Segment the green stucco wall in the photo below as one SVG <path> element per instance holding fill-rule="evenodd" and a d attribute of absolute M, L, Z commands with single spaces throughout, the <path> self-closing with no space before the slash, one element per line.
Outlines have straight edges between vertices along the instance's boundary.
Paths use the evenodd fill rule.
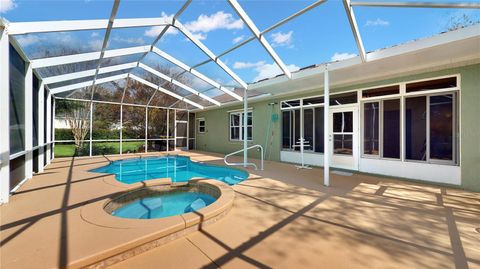
<path fill-rule="evenodd" d="M 469 190 L 480 191 L 480 68 L 480 64 L 456 68 L 400 77 L 392 79 L 370 82 L 342 88 L 332 88 L 331 93 L 395 83 L 432 77 L 457 74 L 461 74 L 460 121 L 460 156 L 462 179 L 462 187 Z M 267 147 L 267 159 L 280 161 L 281 135 L 281 117 L 279 105 L 281 100 L 323 94 L 323 89 L 318 90 L 296 95 L 273 97 L 266 101 L 249 102 L 249 108 L 253 108 L 253 141 L 248 144 L 260 144 L 265 146 L 266 136 L 270 123 L 273 136 Z M 197 118 L 205 118 L 207 132 L 203 134 L 196 133 L 196 145 L 198 150 L 208 151 L 226 154 L 243 148 L 243 142 L 235 142 L 229 141 L 228 118 L 228 111 L 243 109 L 242 104 L 238 105 L 195 113 Z M 272 113 L 268 104 L 273 102 L 277 103 L 272 111 L 278 115 L 278 121 L 271 122 Z M 258 152 L 253 152 L 248 155 L 258 158 Z"/>

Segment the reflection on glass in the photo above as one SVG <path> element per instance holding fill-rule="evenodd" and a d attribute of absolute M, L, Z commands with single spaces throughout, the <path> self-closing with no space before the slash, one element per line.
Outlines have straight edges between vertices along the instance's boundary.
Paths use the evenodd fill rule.
<path fill-rule="evenodd" d="M 16 153 L 25 150 L 25 109 L 25 64 L 20 56 L 12 46 L 10 46 L 10 64 L 9 68 L 10 76 L 10 111 L 9 115 L 10 127 L 10 154 Z M 5 88 L 0 90 L 6 90 Z"/>
<path fill-rule="evenodd" d="M 333 151 L 334 154 L 345 155 L 353 155 L 353 136 L 349 134 L 348 135 L 340 134 L 335 134 L 333 137 L 334 140 Z"/>
<path fill-rule="evenodd" d="M 353 132 L 353 112 L 349 111 L 350 112 L 337 112 L 333 113 L 333 132 Z"/>
<path fill-rule="evenodd" d="M 307 150 L 311 150 L 313 147 L 313 135 L 314 131 L 313 124 L 313 109 L 304 109 L 304 134 L 305 144 L 304 149 Z"/>
<path fill-rule="evenodd" d="M 373 102 L 371 103 L 364 103 L 364 127 L 363 129 L 364 133 L 364 154 L 375 155 L 379 154 L 379 102 Z"/>
<path fill-rule="evenodd" d="M 446 94 L 448 95 L 432 96 L 430 98 L 430 158 L 442 160 L 453 160 L 453 94 Z"/>
<path fill-rule="evenodd" d="M 291 112 L 289 111 L 283 111 L 282 114 L 282 148 L 286 149 L 290 149 L 291 145 L 291 132 L 290 134 L 291 126 Z"/>
<path fill-rule="evenodd" d="M 323 153 L 324 151 L 324 108 L 322 107 L 319 107 L 315 108 L 315 152 L 318 152 Z"/>
<path fill-rule="evenodd" d="M 413 97 L 405 99 L 405 140 L 406 144 L 405 153 L 405 158 L 409 160 L 426 160 L 426 96 L 421 96 L 419 97 Z"/>
<path fill-rule="evenodd" d="M 400 99 L 395 99 L 393 100 L 385 100 L 383 103 L 383 157 L 388 158 L 393 158 L 400 159 Z"/>
<path fill-rule="evenodd" d="M 330 104 L 331 106 L 349 104 L 356 103 L 357 101 L 357 93 L 355 92 L 351 92 L 353 93 L 338 94 L 330 96 Z"/>

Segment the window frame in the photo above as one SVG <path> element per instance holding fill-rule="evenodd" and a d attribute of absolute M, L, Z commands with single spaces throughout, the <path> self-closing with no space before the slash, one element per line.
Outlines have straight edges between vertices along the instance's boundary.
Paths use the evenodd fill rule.
<path fill-rule="evenodd" d="M 361 158 L 379 159 L 395 161 L 420 163 L 460 166 L 460 125 L 461 75 L 457 73 L 443 76 L 425 78 L 416 80 L 404 81 L 396 83 L 358 89 L 360 96 L 358 101 L 360 105 L 360 142 Z M 453 129 L 452 134 L 452 160 L 444 160 L 430 159 L 430 96 L 453 94 L 453 99 L 452 110 L 453 114 L 452 125 Z M 405 102 L 408 97 L 425 96 L 427 100 L 426 107 L 427 114 L 426 135 L 427 148 L 425 161 L 417 160 L 412 160 L 406 159 L 406 144 L 405 127 L 406 123 L 405 112 Z M 383 100 L 400 99 L 400 158 L 389 158 L 383 157 Z M 379 117 L 380 121 L 379 126 L 379 155 L 364 154 L 364 103 L 379 102 L 380 106 Z M 456 77 L 457 83 L 456 87 L 449 88 L 435 89 L 406 93 L 406 85 L 412 83 L 440 79 L 449 77 Z M 392 85 L 400 85 L 400 94 L 370 97 L 364 97 L 361 95 L 364 90 L 380 87 L 394 86 Z"/>
<path fill-rule="evenodd" d="M 235 111 L 229 111 L 228 114 L 228 123 L 229 141 L 236 142 L 244 141 L 243 137 L 243 133 L 244 125 L 243 127 L 244 115 L 244 111 L 242 110 L 239 110 Z M 253 141 L 253 111 L 252 109 L 248 109 L 247 114 L 247 118 L 250 113 L 252 119 L 251 124 L 247 124 L 247 132 L 249 127 L 252 131 L 252 135 L 250 139 L 248 139 L 248 132 L 247 135 L 247 140 L 248 142 Z M 239 137 L 238 139 L 234 138 L 232 138 L 232 131 L 231 133 L 232 128 L 239 128 Z M 237 125 L 232 125 L 232 115 L 238 115 L 239 117 L 239 124 Z"/>
<path fill-rule="evenodd" d="M 197 133 L 202 134 L 206 133 L 206 123 L 205 118 L 198 118 L 196 119 L 197 123 Z M 202 127 L 205 129 L 202 131 L 201 130 Z M 201 122 L 203 122 L 203 126 L 202 125 Z"/>

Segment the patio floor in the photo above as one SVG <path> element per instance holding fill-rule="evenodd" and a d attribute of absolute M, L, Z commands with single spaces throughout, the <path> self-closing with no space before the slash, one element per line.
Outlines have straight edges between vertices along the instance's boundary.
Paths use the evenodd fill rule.
<path fill-rule="evenodd" d="M 323 170 L 315 168 L 311 170 L 297 170 L 293 165 L 275 162 L 265 162 L 266 171 L 251 171 L 250 179 L 233 187 L 236 195 L 233 208 L 223 219 L 198 231 L 117 264 L 110 268 L 342 268 L 480 268 L 480 233 L 476 231 L 480 226 L 480 194 L 460 190 L 408 182 L 361 174 L 345 175 L 331 174 L 332 187 L 322 187 Z M 7 205 L 1 206 L 1 231 L 0 268 L 44 268 L 67 267 L 84 258 L 133 238 L 141 236 L 151 228 L 123 231 L 97 226 L 84 221 L 79 214 L 82 205 L 101 200 L 123 189 L 103 181 L 108 175 L 91 173 L 87 170 L 109 163 L 105 157 L 56 159 L 45 170 L 23 185 Z M 194 160 L 222 164 L 224 156 L 203 152 L 181 152 Z M 133 157 L 125 155 L 107 158 L 114 159 Z"/>

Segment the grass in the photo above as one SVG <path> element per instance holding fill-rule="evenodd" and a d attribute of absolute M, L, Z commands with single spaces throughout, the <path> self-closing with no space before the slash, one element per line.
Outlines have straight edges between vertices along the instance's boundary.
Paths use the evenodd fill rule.
<path fill-rule="evenodd" d="M 94 142 L 92 147 L 93 155 L 110 154 L 118 154 L 120 151 L 120 142 Z M 56 143 L 54 149 L 55 157 L 70 157 L 75 156 L 75 147 L 74 143 L 68 144 L 64 144 Z M 142 141 L 128 141 L 123 143 L 122 153 L 133 152 L 138 152 L 141 147 L 143 146 L 144 142 Z M 86 151 L 89 152 L 88 145 Z M 85 154 L 79 154 L 82 155 L 87 155 Z"/>

